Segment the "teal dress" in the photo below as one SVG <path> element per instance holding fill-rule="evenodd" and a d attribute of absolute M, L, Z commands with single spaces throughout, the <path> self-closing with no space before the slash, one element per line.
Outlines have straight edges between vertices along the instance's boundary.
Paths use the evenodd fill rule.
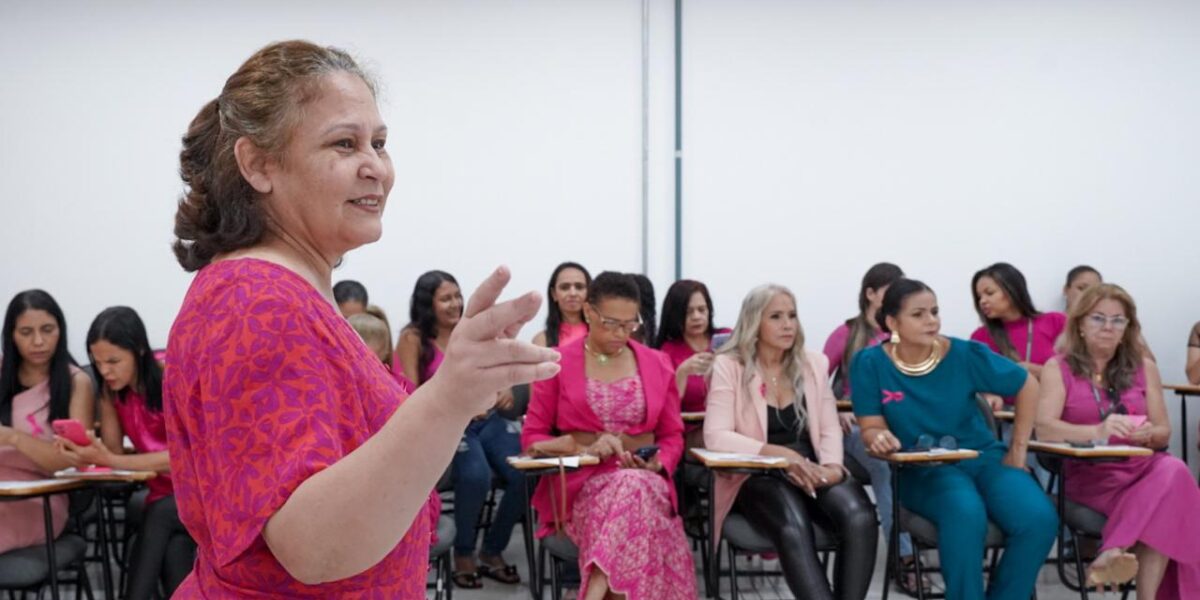
<path fill-rule="evenodd" d="M 923 376 L 906 376 L 895 367 L 880 345 L 856 353 L 850 370 L 853 408 L 858 417 L 881 416 L 905 449 L 913 447 L 921 435 L 930 436 L 936 443 L 950 435 L 959 447 L 980 451 L 978 459 L 940 466 L 902 469 L 899 496 L 901 504 L 938 526 L 940 555 L 949 598 L 968 600 L 1026 600 L 1032 595 L 1038 572 L 1053 543 L 1058 527 L 1055 509 L 1029 473 L 1002 464 L 1006 446 L 987 425 L 976 398 L 977 392 L 1013 396 L 1022 388 L 1028 375 L 1022 367 L 977 342 L 950 338 L 950 347 L 935 370 Z M 985 536 L 989 519 L 1006 534 L 1005 551 L 985 596 L 982 574 Z"/>

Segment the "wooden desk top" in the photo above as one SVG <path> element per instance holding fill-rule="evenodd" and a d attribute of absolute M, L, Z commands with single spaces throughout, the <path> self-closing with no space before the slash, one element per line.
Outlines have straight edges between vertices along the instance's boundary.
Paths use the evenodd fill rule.
<path fill-rule="evenodd" d="M 147 481 L 156 477 L 157 473 L 150 471 L 134 471 L 113 469 L 108 471 L 85 471 L 81 472 L 72 467 L 55 473 L 55 477 L 61 479 L 71 479 L 85 481 L 116 482 L 130 483 Z"/>
<path fill-rule="evenodd" d="M 1200 385 L 1180 384 L 1167 384 L 1163 386 L 1165 389 L 1173 391 L 1182 396 L 1200 396 Z"/>
<path fill-rule="evenodd" d="M 601 463 L 597 457 L 589 455 L 580 455 L 557 457 L 544 457 L 536 458 L 522 455 L 507 458 L 507 462 L 516 469 L 524 471 L 554 468 L 558 468 L 560 457 L 566 469 L 572 469 L 584 466 L 592 466 Z"/>
<path fill-rule="evenodd" d="M 76 480 L 42 479 L 44 480 L 20 481 L 0 481 L 0 497 L 12 497 L 35 496 L 72 490 L 84 486 L 83 482 Z"/>
<path fill-rule="evenodd" d="M 787 468 L 787 458 L 766 456 L 719 452 L 698 448 L 692 448 L 690 452 L 692 456 L 698 459 L 705 467 L 714 469 L 727 468 L 757 469 L 766 470 Z"/>
<path fill-rule="evenodd" d="M 1146 456 L 1154 454 L 1152 450 L 1144 447 L 1120 445 L 1101 445 L 1089 448 L 1078 448 L 1062 442 L 1056 443 L 1037 441 L 1029 441 L 1029 450 L 1044 453 L 1077 458 L 1104 458 Z"/>
<path fill-rule="evenodd" d="M 682 420 L 686 423 L 693 423 L 704 422 L 706 414 L 704 411 L 697 411 L 695 412 L 682 412 Z"/>
<path fill-rule="evenodd" d="M 936 449 L 922 452 L 898 452 L 882 457 L 889 462 L 901 464 L 928 463 L 942 463 L 957 462 L 977 458 L 980 454 L 974 450 L 965 449 L 951 450 Z"/>

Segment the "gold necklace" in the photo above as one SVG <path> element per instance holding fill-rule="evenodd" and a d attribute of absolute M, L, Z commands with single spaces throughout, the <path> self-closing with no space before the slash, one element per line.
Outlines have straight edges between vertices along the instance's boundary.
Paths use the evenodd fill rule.
<path fill-rule="evenodd" d="M 623 345 L 615 354 L 609 355 L 592 350 L 585 340 L 585 349 L 595 357 L 600 365 L 606 365 L 610 360 L 619 356 L 624 352 L 625 348 Z"/>
<path fill-rule="evenodd" d="M 931 352 L 928 358 L 917 364 L 909 364 L 900 359 L 897 350 L 893 348 L 888 355 L 897 369 L 906 375 L 913 376 L 923 376 L 933 371 L 937 366 L 942 358 L 940 351 L 940 341 L 935 339 Z"/>

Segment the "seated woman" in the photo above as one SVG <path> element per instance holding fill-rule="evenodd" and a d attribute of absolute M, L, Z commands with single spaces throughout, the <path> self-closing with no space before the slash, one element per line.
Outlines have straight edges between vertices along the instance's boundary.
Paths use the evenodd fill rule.
<path fill-rule="evenodd" d="M 1193 327 L 1189 335 L 1187 348 L 1185 372 L 1188 382 L 1193 385 L 1200 385 L 1200 322 L 1197 322 Z"/>
<path fill-rule="evenodd" d="M 1063 293 L 1066 313 L 1071 313 L 1081 296 L 1090 288 L 1103 283 L 1103 278 L 1099 271 L 1089 265 L 1077 265 L 1068 271 L 1066 282 L 1063 289 Z M 1156 359 L 1143 335 L 1140 335 L 1138 341 L 1141 346 L 1141 350 L 1146 357 L 1152 360 Z M 1056 349 L 1062 349 L 1064 342 L 1061 338 L 1055 345 Z"/>
<path fill-rule="evenodd" d="M 591 279 L 589 272 L 580 264 L 568 261 L 560 264 L 553 270 L 547 289 L 548 304 L 544 330 L 535 335 L 532 342 L 540 346 L 553 347 L 570 343 L 587 335 L 588 329 L 583 316 L 583 307 L 586 300 Z"/>
<path fill-rule="evenodd" d="M 1168 446 L 1171 433 L 1157 365 L 1142 353 L 1139 322 L 1133 299 L 1119 286 L 1101 283 L 1084 293 L 1069 316 L 1064 353 L 1046 363 L 1037 427 L 1038 438 L 1045 441 L 1100 442 L 1116 441 L 1158 449 Z M 1176 599 L 1200 597 L 1200 519 L 1194 515 L 1200 504 L 1200 493 L 1186 463 L 1163 452 L 1117 462 L 1091 463 L 1065 460 L 1066 497 L 1109 516 L 1103 532 L 1101 552 L 1089 568 L 1089 585 L 1117 584 L 1136 577 L 1138 599 Z"/>
<path fill-rule="evenodd" d="M 985 539 L 989 518 L 1006 534 L 1002 559 L 990 578 L 987 597 L 991 600 L 1026 600 L 1032 594 L 1039 571 L 1057 534 L 1057 517 L 1053 505 L 1024 469 L 1038 391 L 1037 380 L 1014 362 L 995 353 L 979 343 L 941 336 L 939 310 L 934 292 L 921 282 L 903 279 L 889 286 L 876 319 L 883 330 L 892 334 L 890 342 L 860 351 L 854 358 L 850 370 L 854 411 L 860 424 L 863 444 L 877 457 L 917 445 L 919 438 L 979 451 L 977 458 L 943 466 L 903 469 L 900 473 L 899 502 L 938 526 L 938 544 L 947 597 L 962 600 L 981 600 L 985 597 L 982 573 Z M 998 440 L 981 413 L 976 394 L 985 393 L 1016 397 L 1016 419 L 1010 448 Z"/>
<path fill-rule="evenodd" d="M 558 477 L 543 477 L 532 500 L 540 519 L 539 538 L 561 529 L 578 545 L 582 598 L 596 600 L 615 594 L 631 600 L 696 599 L 694 567 L 680 518 L 676 515 L 675 488 L 671 479 L 682 454 L 682 423 L 673 368 L 665 355 L 629 340 L 631 333 L 640 328 L 638 287 L 629 275 L 605 271 L 592 282 L 584 311 L 590 330 L 586 337 L 560 347 L 562 369 L 555 377 L 534 384 L 522 436 L 522 447 L 531 454 L 556 455 L 586 453 L 599 457 L 603 463 L 567 474 L 563 499 Z M 645 461 L 631 451 L 651 445 L 658 445 L 658 452 Z"/>
<path fill-rule="evenodd" d="M 156 597 L 160 582 L 168 598 L 191 571 L 195 558 L 196 545 L 179 519 L 171 477 L 165 420 L 163 415 L 162 372 L 150 346 L 143 322 L 133 309 L 119 306 L 105 309 L 93 322 L 86 338 L 89 355 L 102 381 L 100 405 L 101 443 L 79 446 L 61 437 L 57 439 L 61 452 L 77 469 L 93 465 L 120 469 L 158 472 L 158 476 L 148 481 L 149 493 L 145 500 L 139 532 L 129 563 L 130 567 L 126 597 L 132 600 L 149 600 Z M 126 454 L 123 448 L 123 438 L 128 436 L 136 453 Z"/>
<path fill-rule="evenodd" d="M 730 343 L 723 346 L 714 361 L 704 433 L 707 448 L 717 451 L 787 457 L 789 464 L 784 478 L 770 472 L 760 475 L 722 475 L 716 479 L 715 537 L 730 510 L 736 511 L 772 540 L 791 593 L 796 597 L 862 599 L 868 591 L 875 560 L 878 531 L 873 505 L 863 489 L 843 467 L 842 432 L 828 379 L 827 362 L 822 353 L 804 350 L 804 333 L 797 317 L 793 294 L 779 285 L 762 285 L 746 296 Z M 829 521 L 842 543 L 837 555 L 832 590 L 813 542 L 813 521 Z"/>
<path fill-rule="evenodd" d="M 333 290 L 335 302 L 342 316 L 348 318 L 356 314 L 360 314 L 366 311 L 368 307 L 368 293 L 364 285 L 354 280 L 342 280 L 334 285 Z"/>
<path fill-rule="evenodd" d="M 526 500 L 524 475 L 507 463 L 507 458 L 520 453 L 519 427 L 504 418 L 493 409 L 475 418 L 466 428 L 451 467 L 454 488 L 456 533 L 454 546 L 455 568 L 453 576 L 456 586 L 471 589 L 482 588 L 481 576 L 511 584 L 520 582 L 516 567 L 505 562 L 502 556 L 510 541 L 513 529 L 523 513 Z M 419 386 L 433 377 L 442 361 L 444 348 L 463 313 L 463 298 L 455 277 L 446 272 L 433 270 L 419 277 L 410 300 L 410 324 L 402 331 L 397 351 L 404 373 Z M 476 563 L 476 528 L 495 474 L 504 480 L 504 493 L 486 534 Z M 497 394 L 496 408 L 511 406 L 511 394 Z"/>
<path fill-rule="evenodd" d="M 881 331 L 875 319 L 889 285 L 905 276 L 899 266 L 886 262 L 873 265 L 863 276 L 858 297 L 858 314 L 837 327 L 826 340 L 823 350 L 829 364 L 828 369 L 835 397 L 840 400 L 851 400 L 849 368 L 852 357 L 860 350 L 886 341 L 889 336 Z M 843 433 L 843 446 L 847 457 L 857 461 L 869 475 L 884 538 L 889 539 L 893 519 L 891 470 L 886 462 L 869 455 L 861 440 L 860 429 L 852 412 L 839 412 L 838 416 Z M 915 570 L 905 569 L 895 571 L 897 585 L 905 592 L 914 596 L 918 594 L 918 583 Z M 910 536 L 906 532 L 899 538 L 899 554 L 905 565 L 910 565 L 915 558 Z M 927 576 L 920 583 L 928 592 L 931 584 Z"/>
<path fill-rule="evenodd" d="M 71 465 L 55 448 L 51 426 L 52 420 L 73 418 L 89 429 L 93 422 L 93 385 L 91 379 L 77 367 L 68 350 L 66 325 L 62 310 L 49 294 L 41 290 L 28 290 L 17 294 L 8 305 L 3 324 L 0 369 L 0 481 L 28 481 L 44 479 Z M 42 498 L 0 503 L 0 553 L 46 542 Z M 61 494 L 50 497 L 53 531 L 56 537 L 63 531 L 68 514 L 68 498 Z"/>
<path fill-rule="evenodd" d="M 678 280 L 669 288 L 663 302 L 662 323 L 655 346 L 668 356 L 675 368 L 675 381 L 683 412 L 701 412 L 706 410 L 706 401 L 708 390 L 707 377 L 711 369 L 713 357 L 713 335 L 719 333 L 729 333 L 729 329 L 716 329 L 713 324 L 713 305 L 707 288 L 702 282 L 691 280 Z M 700 445 L 691 439 L 700 428 L 699 424 L 685 426 L 690 446 Z"/>
<path fill-rule="evenodd" d="M 1055 345 L 1065 326 L 1065 314 L 1058 312 L 1041 313 L 1035 308 L 1022 273 L 1009 263 L 996 263 L 976 272 L 971 280 L 975 306 L 982 324 L 971 334 L 971 339 L 985 344 L 996 353 L 1015 361 L 1036 377 L 1040 377 L 1043 364 L 1055 354 Z"/>

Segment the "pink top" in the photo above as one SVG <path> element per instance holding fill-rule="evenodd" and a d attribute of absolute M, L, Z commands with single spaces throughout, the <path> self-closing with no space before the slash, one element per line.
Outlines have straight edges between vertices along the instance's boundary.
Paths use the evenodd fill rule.
<path fill-rule="evenodd" d="M 133 391 L 129 391 L 113 403 L 124 434 L 128 436 L 136 451 L 141 454 L 168 451 L 166 424 L 163 412 L 154 412 L 147 407 L 144 396 Z M 170 472 L 165 472 L 148 481 L 149 494 L 147 498 L 147 505 L 157 500 L 174 493 Z"/>
<path fill-rule="evenodd" d="M 823 353 L 829 361 L 828 374 L 832 376 L 838 370 L 849 366 L 842 364 L 846 347 L 849 342 L 850 327 L 844 322 L 831 333 L 824 346 Z M 840 372 L 836 378 L 841 384 L 842 390 L 838 390 L 836 385 L 834 391 L 836 396 L 843 399 L 849 399 L 851 395 L 850 379 L 848 372 Z M 889 334 L 880 331 L 876 336 L 870 339 L 865 347 L 872 347 L 889 339 Z"/>
<path fill-rule="evenodd" d="M 564 322 L 559 325 L 559 331 L 558 346 L 564 346 L 578 339 L 585 337 L 589 332 L 587 324 L 583 322 L 575 324 Z"/>
<path fill-rule="evenodd" d="M 582 338 L 559 348 L 561 370 L 555 377 L 533 383 L 530 403 L 521 435 L 521 447 L 526 450 L 531 444 L 571 432 L 600 432 L 611 426 L 623 425 L 629 414 L 614 420 L 610 414 L 604 421 L 592 407 L 595 389 L 586 376 L 586 364 Z M 666 472 L 665 477 L 671 477 L 683 453 L 683 427 L 673 369 L 667 357 L 659 352 L 632 341 L 628 344 L 634 354 L 638 367 L 638 384 L 644 398 L 644 412 L 641 420 L 620 430 L 631 436 L 653 432 L 656 444 L 660 446 L 658 457 Z M 539 516 L 539 537 L 554 533 L 555 504 L 560 501 L 558 476 L 541 478 L 531 501 Z M 614 456 L 600 465 L 583 468 L 567 474 L 566 515 L 571 516 L 575 497 L 591 477 L 618 469 Z M 674 504 L 675 485 L 669 487 Z M 625 385 L 633 385 L 626 379 L 615 383 Z M 615 406 L 622 403 L 609 399 Z"/>
<path fill-rule="evenodd" d="M 692 374 L 688 376 L 684 393 L 681 399 L 682 412 L 697 412 L 705 410 L 708 387 L 705 376 Z M 662 344 L 660 351 L 667 355 L 676 369 L 685 361 L 697 353 L 684 339 L 667 341 Z M 729 333 L 730 329 L 716 329 L 713 334 Z M 705 351 L 712 352 L 711 338 Z"/>
<path fill-rule="evenodd" d="M 603 431 L 615 433 L 623 432 L 638 425 L 645 419 L 646 407 L 641 380 L 637 375 L 609 382 L 605 382 L 589 378 L 587 382 L 586 394 L 589 406 L 598 417 L 603 425 Z"/>
<path fill-rule="evenodd" d="M 1044 365 L 1046 361 L 1055 356 L 1055 344 L 1065 328 L 1066 315 L 1059 312 L 1046 312 L 1033 318 L 1032 330 L 1033 334 L 1032 343 L 1029 343 L 1030 320 L 1024 317 L 1003 324 L 1016 354 L 1015 361 L 1020 362 L 1027 362 L 1038 365 Z M 971 336 L 971 340 L 980 341 L 999 354 L 999 348 L 992 339 L 986 327 L 980 326 Z"/>
<path fill-rule="evenodd" d="M 199 547 L 194 570 L 175 592 L 174 598 L 424 598 L 429 549 L 438 516 L 434 493 L 394 548 L 371 567 L 357 575 L 317 585 L 306 585 L 294 579 L 278 562 L 261 535 L 265 525 L 302 482 L 345 457 L 381 429 L 407 396 L 334 306 L 299 275 L 281 266 L 254 258 L 219 261 L 199 270 L 192 283 L 170 333 L 164 391 L 169 451 L 179 516 Z M 345 510 L 353 510 L 353 498 L 344 498 Z"/>
<path fill-rule="evenodd" d="M 444 360 L 444 354 L 440 348 L 435 344 L 431 343 L 434 352 L 433 357 L 422 374 L 422 383 L 430 380 L 434 375 Z"/>
<path fill-rule="evenodd" d="M 1110 412 L 1111 401 L 1103 388 L 1095 388 L 1087 377 L 1079 377 L 1072 373 L 1065 357 L 1060 355 L 1055 357 L 1059 364 L 1065 389 L 1065 396 L 1061 419 L 1066 422 L 1079 425 L 1094 425 L 1101 422 L 1101 411 Z M 1146 388 L 1145 372 L 1143 367 L 1135 375 L 1132 386 L 1120 394 L 1119 398 L 1129 415 L 1147 415 Z M 1087 497 L 1086 479 L 1072 476 L 1080 469 L 1078 461 L 1064 461 L 1067 472 L 1068 492 L 1072 498 Z M 1144 457 L 1135 457 L 1129 461 L 1137 462 Z M 1097 394 L 1100 399 L 1099 404 L 1096 399 Z"/>

